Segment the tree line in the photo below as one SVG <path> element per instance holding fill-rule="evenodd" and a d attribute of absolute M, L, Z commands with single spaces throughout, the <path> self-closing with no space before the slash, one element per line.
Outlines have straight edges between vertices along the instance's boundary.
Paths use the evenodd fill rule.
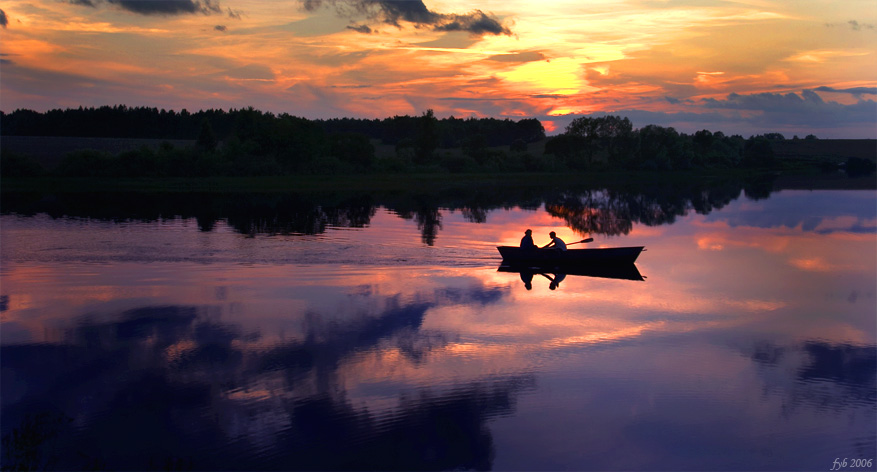
<path fill-rule="evenodd" d="M 546 139 L 544 127 L 537 119 L 437 118 L 431 109 L 418 116 L 397 116 L 381 119 L 346 118 L 314 120 L 248 108 L 225 110 L 179 111 L 122 106 L 52 110 L 43 113 L 20 109 L 8 114 L 0 112 L 3 136 L 48 136 L 193 140 L 193 146 L 176 147 L 165 141 L 160 146 L 130 150 L 114 155 L 92 150 L 81 150 L 68 154 L 52 173 L 63 176 L 90 177 L 156 177 L 185 176 L 328 174 L 381 172 L 554 172 L 617 169 L 673 170 L 707 168 L 772 168 L 779 165 L 770 142 L 785 138 L 775 133 L 745 138 L 703 130 L 690 135 L 652 124 L 636 130 L 628 119 L 616 116 L 574 118 L 562 134 Z M 28 157 L 3 153 L 1 174 L 8 177 L 44 174 L 45 170 Z M 378 155 L 375 144 L 392 150 Z"/>
<path fill-rule="evenodd" d="M 546 142 L 545 152 L 558 156 L 569 169 L 584 170 L 598 168 L 673 170 L 700 168 L 776 167 L 778 163 L 770 141 L 785 139 L 775 132 L 746 139 L 738 135 L 728 136 L 720 131 L 701 130 L 691 135 L 678 132 L 674 128 L 650 125 L 635 130 L 629 119 L 616 116 L 576 118 L 568 125 L 564 133 Z"/>
<path fill-rule="evenodd" d="M 144 148 L 113 155 L 91 150 L 73 152 L 65 158 L 55 173 L 63 176 L 122 177 L 318 174 L 421 170 L 461 171 L 505 166 L 503 156 L 490 152 L 490 147 L 505 146 L 521 149 L 545 138 L 544 128 L 537 119 L 447 118 L 437 119 L 431 109 L 418 116 L 398 116 L 382 119 L 344 119 L 311 120 L 284 113 L 277 115 L 250 107 L 226 111 L 212 109 L 189 113 L 119 105 L 114 107 L 84 108 L 46 111 L 18 110 L 8 114 L 0 112 L 4 136 L 47 136 L 194 140 L 196 145 L 181 149 L 165 142 L 156 149 Z M 38 167 L 23 156 L 11 156 L 4 152 L 3 176 L 39 174 Z M 374 143 L 392 146 L 393 156 L 379 160 Z M 450 148 L 465 148 L 466 155 L 449 157 Z"/>

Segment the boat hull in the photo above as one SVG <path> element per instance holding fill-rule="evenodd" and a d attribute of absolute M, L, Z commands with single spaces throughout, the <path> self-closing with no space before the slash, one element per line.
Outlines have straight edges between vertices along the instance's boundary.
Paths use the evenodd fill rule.
<path fill-rule="evenodd" d="M 561 251 L 554 249 L 524 249 L 514 246 L 498 246 L 497 248 L 502 256 L 504 263 L 545 265 L 545 264 L 568 265 L 591 264 L 633 264 L 644 248 L 643 246 L 631 247 L 576 249 L 569 249 L 565 251 Z"/>

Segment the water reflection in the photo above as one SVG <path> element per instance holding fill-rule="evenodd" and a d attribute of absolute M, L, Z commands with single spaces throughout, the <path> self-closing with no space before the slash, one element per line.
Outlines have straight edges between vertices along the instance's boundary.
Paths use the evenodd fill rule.
<path fill-rule="evenodd" d="M 508 264 L 501 264 L 497 270 L 503 272 L 519 273 L 522 280 L 527 288 L 531 289 L 534 275 L 538 274 L 546 276 L 550 281 L 560 277 L 561 282 L 568 275 L 586 277 L 617 279 L 641 281 L 645 279 L 634 264 L 609 264 L 575 265 L 559 267 L 555 266 L 539 266 Z"/>
<path fill-rule="evenodd" d="M 92 467 L 113 469 L 152 468 L 174 463 L 197 469 L 357 470 L 490 469 L 495 451 L 486 420 L 513 412 L 517 394 L 534 386 L 534 377 L 526 374 L 483 378 L 439 387 L 420 386 L 386 393 L 383 407 L 370 407 L 347 397 L 339 369 L 359 353 L 398 351 L 414 365 L 421 363 L 429 351 L 446 346 L 448 333 L 422 332 L 424 314 L 433 306 L 494 303 L 502 298 L 503 290 L 446 288 L 404 303 L 398 296 L 386 298 L 381 313 L 356 315 L 338 321 L 316 312 L 305 312 L 300 336 L 289 342 L 265 345 L 263 333 L 218 320 L 214 308 L 190 306 L 150 306 L 128 310 L 108 318 L 85 315 L 74 327 L 62 333 L 60 343 L 30 343 L 2 346 L 4 432 L 8 434 L 12 425 L 27 429 L 29 422 L 50 412 L 73 420 L 54 424 L 52 449 L 34 460 L 68 470 Z"/>
<path fill-rule="evenodd" d="M 279 208 L 233 222 L 225 208 L 199 219 L 111 222 L 60 217 L 4 215 L 0 296 L 2 381 L 0 385 L 4 466 L 56 469 L 292 469 L 787 470 L 829 469 L 835 457 L 873 458 L 877 453 L 875 291 L 875 201 L 873 192 L 778 192 L 763 200 L 706 198 L 674 206 L 625 203 L 605 192 L 565 192 L 562 215 L 541 211 L 548 200 L 533 197 L 507 209 L 493 210 L 462 197 L 433 207 L 410 196 L 325 200 L 317 210 L 286 195 L 268 197 L 255 207 Z M 579 268 L 498 266 L 497 244 L 518 242 L 522 227 L 544 232 L 569 221 L 622 232 L 607 245 L 645 244 L 651 250 L 638 261 L 648 283 L 635 265 Z M 607 216 L 640 214 L 627 233 Z M 654 225 L 676 213 L 674 224 Z M 428 225 L 433 244 L 421 239 Z"/>
<path fill-rule="evenodd" d="M 794 366 L 795 382 L 790 388 L 790 405 L 806 403 L 822 409 L 841 411 L 853 405 L 867 406 L 877 404 L 877 351 L 873 346 L 837 345 L 817 340 L 809 340 L 797 345 L 781 346 L 765 343 L 758 346 L 751 354 L 753 360 L 771 368 L 783 368 L 790 364 Z"/>
<path fill-rule="evenodd" d="M 470 188 L 424 193 L 339 192 L 302 194 L 298 193 L 186 193 L 184 198 L 171 193 L 155 193 L 87 192 L 46 194 L 4 192 L 2 214 L 33 215 L 43 213 L 55 218 L 71 217 L 104 220 L 116 222 L 135 221 L 149 222 L 172 218 L 195 218 L 201 231 L 213 231 L 219 221 L 224 221 L 237 232 L 250 235 L 320 235 L 330 227 L 363 228 L 371 223 L 377 209 L 382 207 L 405 220 L 413 220 L 420 232 L 421 242 L 429 247 L 435 245 L 447 211 L 460 211 L 467 222 L 485 223 L 491 210 L 510 208 L 535 209 L 543 206 L 548 214 L 562 219 L 576 234 L 627 235 L 635 223 L 654 225 L 670 224 L 690 211 L 705 214 L 723 207 L 740 196 L 743 191 L 751 198 L 753 186 L 762 189 L 756 194 L 765 199 L 772 191 L 771 179 L 754 182 L 746 180 L 666 185 L 655 184 L 646 187 L 605 189 L 585 187 L 561 191 L 553 187 L 500 188 Z"/>

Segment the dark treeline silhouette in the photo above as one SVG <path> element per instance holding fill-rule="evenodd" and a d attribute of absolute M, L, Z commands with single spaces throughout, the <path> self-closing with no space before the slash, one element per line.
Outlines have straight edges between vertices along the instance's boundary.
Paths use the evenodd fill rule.
<path fill-rule="evenodd" d="M 636 130 L 628 119 L 617 116 L 575 118 L 562 134 L 546 139 L 544 128 L 537 119 L 437 118 L 431 109 L 418 116 L 397 116 L 381 119 L 344 118 L 316 120 L 246 108 L 225 110 L 178 111 L 118 105 L 113 107 L 58 109 L 42 113 L 20 109 L 8 114 L 0 112 L 3 136 L 37 136 L 166 140 L 157 146 L 130 149 L 116 154 L 81 148 L 67 154 L 56 167 L 48 169 L 25 151 L 3 153 L 0 172 L 5 177 L 38 176 L 48 174 L 75 177 L 181 177 L 318 174 L 350 174 L 374 172 L 555 172 L 608 170 L 664 170 L 752 168 L 776 168 L 781 164 L 772 144 L 785 139 L 778 132 L 746 138 L 703 130 L 690 135 L 652 124 Z M 875 163 L 859 159 L 847 164 L 852 174 L 873 173 Z M 190 146 L 173 145 L 167 140 L 189 140 Z"/>
<path fill-rule="evenodd" d="M 214 136 L 223 139 L 236 135 L 241 139 L 253 138 L 256 126 L 291 118 L 287 113 L 278 115 L 249 108 L 225 110 L 209 109 L 191 113 L 184 109 L 180 111 L 143 107 L 128 107 L 120 105 L 95 108 L 57 109 L 42 113 L 20 108 L 9 114 L 0 111 L 3 136 L 49 136 L 178 139 L 199 139 L 206 121 Z M 442 148 L 460 147 L 474 137 L 484 139 L 487 146 L 509 145 L 517 140 L 529 143 L 543 139 L 545 135 L 541 123 L 535 119 L 523 119 L 519 121 L 479 118 L 460 119 L 456 118 L 436 119 L 430 110 L 421 117 L 399 116 L 382 119 L 339 118 L 324 120 L 308 120 L 318 125 L 325 134 L 357 134 L 380 140 L 385 144 L 395 145 L 408 139 L 414 140 L 421 133 L 424 117 L 435 121 L 435 146 Z"/>
<path fill-rule="evenodd" d="M 323 233 L 330 227 L 362 228 L 369 225 L 379 207 L 385 208 L 401 218 L 416 223 L 424 245 L 434 245 L 441 230 L 444 213 L 458 210 L 469 222 L 485 223 L 491 211 L 516 207 L 535 210 L 543 206 L 553 216 L 563 219 L 569 227 L 580 234 L 620 235 L 629 233 L 635 223 L 653 226 L 669 224 L 692 211 L 703 214 L 720 209 L 744 194 L 751 199 L 767 198 L 773 189 L 771 176 L 706 182 L 670 183 L 657 182 L 634 187 L 592 188 L 583 186 L 561 190 L 551 187 L 516 188 L 511 186 L 456 188 L 431 192 L 346 192 L 342 190 L 330 193 L 187 193 L 185 198 L 170 192 L 79 192 L 46 194 L 38 192 L 4 192 L 2 214 L 34 215 L 45 214 L 54 218 L 86 218 L 118 222 L 129 221 L 155 221 L 178 218 L 195 218 L 201 231 L 212 231 L 218 221 L 224 221 L 239 233 L 250 235 L 261 234 L 310 235 Z"/>
<path fill-rule="evenodd" d="M 662 170 L 675 170 L 701 168 L 776 167 L 778 163 L 770 141 L 783 138 L 775 133 L 745 139 L 740 135 L 727 136 L 723 133 L 702 130 L 690 135 L 678 132 L 674 128 L 649 125 L 639 129 L 634 129 L 629 119 L 616 116 L 576 118 L 568 125 L 564 133 L 549 140 L 546 144 L 545 152 L 555 155 L 567 168 L 577 170 L 608 168 Z"/>
<path fill-rule="evenodd" d="M 57 175 L 83 177 L 138 177 L 248 175 L 329 174 L 422 169 L 454 171 L 471 170 L 523 170 L 523 157 L 516 156 L 517 166 L 509 164 L 509 153 L 492 151 L 490 147 L 504 146 L 518 154 L 525 152 L 528 144 L 545 139 L 544 129 L 537 119 L 501 120 L 490 118 L 438 119 L 430 109 L 421 116 L 398 116 L 382 119 L 352 119 L 309 120 L 284 113 L 276 115 L 251 108 L 191 112 L 119 105 L 38 112 L 20 109 L 8 114 L 0 112 L 3 136 L 46 136 L 194 140 L 196 145 L 180 149 L 166 143 L 156 149 L 142 148 L 114 155 L 85 149 L 70 153 L 53 172 Z M 37 175 L 46 171 L 25 156 L 4 154 L 2 174 L 9 177 Z M 395 147 L 395 155 L 378 160 L 375 142 Z M 450 157 L 441 149 L 462 148 L 466 152 Z"/>

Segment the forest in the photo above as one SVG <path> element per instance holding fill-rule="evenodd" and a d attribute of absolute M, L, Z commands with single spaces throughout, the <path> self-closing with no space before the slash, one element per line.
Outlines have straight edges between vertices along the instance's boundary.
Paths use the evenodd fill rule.
<path fill-rule="evenodd" d="M 317 120 L 260 111 L 251 107 L 226 111 L 211 109 L 193 112 L 119 105 L 94 108 L 58 109 L 42 113 L 20 109 L 8 114 L 0 111 L 0 128 L 3 136 L 46 136 L 190 140 L 192 145 L 182 146 L 164 142 L 154 147 L 143 147 L 114 154 L 83 148 L 67 154 L 56 168 L 47 169 L 25 153 L 4 151 L 0 159 L 0 176 L 11 177 L 47 175 L 78 177 L 176 177 L 394 173 L 417 172 L 473 173 L 484 172 L 581 172 L 605 170 L 651 170 L 666 171 L 692 169 L 775 168 L 779 165 L 771 143 L 785 138 L 776 132 L 747 138 L 703 130 L 690 135 L 652 124 L 635 130 L 629 119 L 618 116 L 584 117 L 574 119 L 562 134 L 547 138 L 543 126 L 537 119 L 437 118 L 430 109 L 417 116 L 397 116 L 381 119 L 344 118 Z M 873 162 L 848 161 L 849 167 L 872 171 Z"/>

